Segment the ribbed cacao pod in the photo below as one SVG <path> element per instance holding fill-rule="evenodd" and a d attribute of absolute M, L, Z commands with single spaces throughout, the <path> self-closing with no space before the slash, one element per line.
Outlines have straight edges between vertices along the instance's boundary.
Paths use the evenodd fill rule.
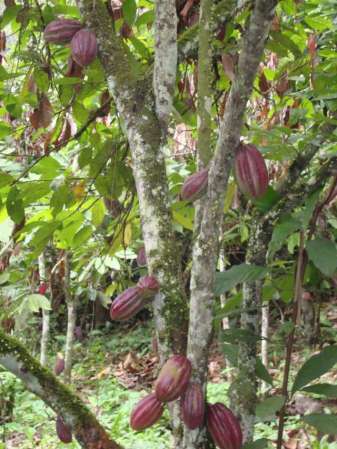
<path fill-rule="evenodd" d="M 56 376 L 58 376 L 64 371 L 65 365 L 65 361 L 62 354 L 60 353 L 58 353 L 56 359 L 54 368 L 54 372 Z"/>
<path fill-rule="evenodd" d="M 140 431 L 151 426 L 159 420 L 163 413 L 164 408 L 162 403 L 158 401 L 155 394 L 151 392 L 151 394 L 142 399 L 134 408 L 131 414 L 130 421 L 130 425 L 133 430 Z"/>
<path fill-rule="evenodd" d="M 189 429 L 195 429 L 199 427 L 203 424 L 205 411 L 205 401 L 201 385 L 197 383 L 190 383 L 182 399 L 181 404 L 182 417 L 185 424 Z"/>
<path fill-rule="evenodd" d="M 170 402 L 180 397 L 185 391 L 188 385 L 190 379 L 192 368 L 190 361 L 185 356 L 179 355 L 174 355 L 168 359 L 162 368 L 155 384 L 155 393 L 159 401 L 164 402 Z"/>
<path fill-rule="evenodd" d="M 83 67 L 87 66 L 96 58 L 97 52 L 97 42 L 96 37 L 94 33 L 87 29 L 82 29 L 74 35 L 71 41 L 71 47 L 72 57 L 77 64 Z"/>
<path fill-rule="evenodd" d="M 206 192 L 208 181 L 208 169 L 204 168 L 190 176 L 186 179 L 182 187 L 180 195 L 181 200 L 188 201 L 192 202 L 198 199 Z"/>
<path fill-rule="evenodd" d="M 56 421 L 56 432 L 61 442 L 65 443 L 69 443 L 72 442 L 72 434 L 71 427 L 64 423 L 63 418 L 59 415 L 58 414 Z"/>
<path fill-rule="evenodd" d="M 138 250 L 137 259 L 137 263 L 138 267 L 144 267 L 147 265 L 147 261 L 145 247 L 143 246 Z"/>
<path fill-rule="evenodd" d="M 264 195 L 268 187 L 268 172 L 265 161 L 261 154 L 254 145 L 250 145 L 240 144 L 240 145 L 235 156 L 234 165 L 235 175 L 236 181 L 242 193 L 250 198 L 259 198 Z"/>
<path fill-rule="evenodd" d="M 127 320 L 134 316 L 138 311 L 142 309 L 145 304 L 143 296 L 140 290 L 137 286 L 135 287 L 131 287 L 124 291 L 116 297 L 111 306 L 110 312 L 110 316 L 112 320 L 122 321 Z"/>
<path fill-rule="evenodd" d="M 213 404 L 207 404 L 206 413 L 206 418 L 207 428 L 216 446 L 221 449 L 240 449 L 242 445 L 242 433 L 239 421 L 232 412 L 231 410 L 221 403 L 217 403 Z"/>
<path fill-rule="evenodd" d="M 159 282 L 157 280 L 154 276 L 145 276 L 141 278 L 140 278 L 136 286 L 140 289 L 143 299 L 151 298 L 157 294 L 160 288 Z"/>
<path fill-rule="evenodd" d="M 62 44 L 69 43 L 72 39 L 75 34 L 82 28 L 82 24 L 78 20 L 70 19 L 58 19 L 53 21 L 48 24 L 44 31 L 44 38 L 46 42 L 58 44 Z"/>

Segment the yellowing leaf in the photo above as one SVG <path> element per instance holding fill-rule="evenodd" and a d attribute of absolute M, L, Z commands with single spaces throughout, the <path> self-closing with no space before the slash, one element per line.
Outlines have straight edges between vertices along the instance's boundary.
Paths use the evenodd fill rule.
<path fill-rule="evenodd" d="M 129 246 L 132 240 L 132 227 L 131 223 L 128 222 L 125 227 L 124 229 L 124 233 L 123 242 L 125 246 Z"/>

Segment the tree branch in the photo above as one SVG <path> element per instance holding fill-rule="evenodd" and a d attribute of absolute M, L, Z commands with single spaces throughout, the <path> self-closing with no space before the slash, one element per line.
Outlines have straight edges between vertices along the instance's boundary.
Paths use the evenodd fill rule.
<path fill-rule="evenodd" d="M 123 449 L 117 443 L 113 441 L 79 397 L 64 385 L 35 359 L 34 359 L 20 342 L 14 338 L 7 335 L 0 328 L 0 365 L 20 379 L 28 390 L 39 397 L 58 414 L 62 415 L 63 419 L 67 425 L 71 426 L 72 431 L 83 449 Z"/>

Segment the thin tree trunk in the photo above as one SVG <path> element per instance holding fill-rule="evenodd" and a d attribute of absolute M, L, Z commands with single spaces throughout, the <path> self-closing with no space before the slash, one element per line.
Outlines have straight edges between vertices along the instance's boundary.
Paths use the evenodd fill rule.
<path fill-rule="evenodd" d="M 47 364 L 48 344 L 49 340 L 50 322 L 50 311 L 43 308 L 42 313 L 42 330 L 41 341 L 40 358 L 40 362 L 42 366 L 46 366 Z M 47 279 L 46 274 L 46 265 L 45 256 L 42 252 L 38 259 L 39 271 L 39 275 L 40 283 L 46 283 Z"/>
<path fill-rule="evenodd" d="M 71 381 L 72 360 L 73 356 L 74 332 L 76 324 L 77 308 L 77 302 L 76 298 L 72 295 L 71 291 L 70 282 L 70 255 L 66 252 L 64 256 L 64 265 L 65 269 L 64 282 L 64 290 L 66 299 L 67 307 L 67 332 L 66 337 L 65 358 L 64 379 L 66 383 L 70 383 Z"/>
<path fill-rule="evenodd" d="M 261 330 L 261 357 L 263 365 L 267 368 L 268 368 L 268 345 L 269 323 L 269 302 L 268 302 L 264 304 L 263 305 L 262 309 Z M 267 390 L 268 386 L 266 382 L 263 381 L 261 385 L 261 389 L 263 393 Z"/>
<path fill-rule="evenodd" d="M 255 417 L 255 411 L 257 400 L 257 382 L 256 371 L 257 343 L 260 337 L 260 323 L 261 293 L 262 281 L 243 283 L 243 298 L 241 318 L 241 329 L 246 331 L 250 337 L 239 342 L 238 363 L 238 368 L 236 378 L 232 384 L 229 392 L 232 408 L 240 418 L 245 442 L 253 440 Z M 259 217 L 252 223 L 246 256 L 246 263 L 264 266 L 266 261 L 267 246 L 271 236 L 271 228 L 267 229 L 262 226 Z"/>

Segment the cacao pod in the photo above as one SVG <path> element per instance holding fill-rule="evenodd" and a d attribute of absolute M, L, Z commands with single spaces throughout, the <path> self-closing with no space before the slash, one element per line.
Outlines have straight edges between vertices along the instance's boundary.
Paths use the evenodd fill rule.
<path fill-rule="evenodd" d="M 71 56 L 70 56 L 68 60 L 68 64 L 66 74 L 65 72 L 65 76 L 70 77 L 81 78 L 83 73 L 83 68 L 75 62 Z"/>
<path fill-rule="evenodd" d="M 182 399 L 181 403 L 182 417 L 185 424 L 189 429 L 195 429 L 199 427 L 203 424 L 205 411 L 205 402 L 203 393 L 201 385 L 197 383 L 190 383 Z"/>
<path fill-rule="evenodd" d="M 58 353 L 56 359 L 54 368 L 54 372 L 56 376 L 58 376 L 64 371 L 65 365 L 65 361 L 62 354 L 60 353 Z"/>
<path fill-rule="evenodd" d="M 38 289 L 38 293 L 42 295 L 46 295 L 45 294 L 47 290 L 48 286 L 45 282 L 41 282 L 41 283 Z"/>
<path fill-rule="evenodd" d="M 74 330 L 74 335 L 75 339 L 79 341 L 83 341 L 84 337 L 83 332 L 81 326 L 76 326 Z"/>
<path fill-rule="evenodd" d="M 82 29 L 74 35 L 71 41 L 71 47 L 72 57 L 75 62 L 82 67 L 88 66 L 96 57 L 97 53 L 97 42 L 96 37 L 94 33 L 87 29 Z"/>
<path fill-rule="evenodd" d="M 145 304 L 143 297 L 139 288 L 137 287 L 131 287 L 124 291 L 119 295 L 116 298 L 111 305 L 110 314 L 111 319 L 121 321 L 127 320 L 134 316 L 138 311 L 142 309 Z"/>
<path fill-rule="evenodd" d="M 44 31 L 44 37 L 45 41 L 51 43 L 60 44 L 69 43 L 72 39 L 75 34 L 82 28 L 82 24 L 78 20 L 70 19 L 56 19 L 48 24 Z"/>
<path fill-rule="evenodd" d="M 242 431 L 238 420 L 232 412 L 231 410 L 221 403 L 217 403 L 213 404 L 207 404 L 206 413 L 206 418 L 207 428 L 216 446 L 221 449 L 240 449 L 242 445 Z"/>
<path fill-rule="evenodd" d="M 56 432 L 61 442 L 65 443 L 69 443 L 72 442 L 72 434 L 71 427 L 64 423 L 63 418 L 59 415 L 58 414 L 56 421 Z"/>
<path fill-rule="evenodd" d="M 198 199 L 206 192 L 208 181 L 208 169 L 204 168 L 190 176 L 186 179 L 182 187 L 180 195 L 181 200 L 188 201 L 192 202 Z"/>
<path fill-rule="evenodd" d="M 141 278 L 140 278 L 136 286 L 140 289 L 143 299 L 148 298 L 152 298 L 157 293 L 158 293 L 160 286 L 157 280 L 154 276 L 145 276 Z"/>
<path fill-rule="evenodd" d="M 152 393 L 144 398 L 136 405 L 131 414 L 130 421 L 130 425 L 132 429 L 138 431 L 143 430 L 151 426 L 159 420 L 163 413 L 164 408 L 162 403 L 159 401 L 154 393 Z"/>
<path fill-rule="evenodd" d="M 145 247 L 143 246 L 138 250 L 137 259 L 137 263 L 138 267 L 145 267 L 147 264 L 147 260 L 146 256 Z"/>
<path fill-rule="evenodd" d="M 168 359 L 162 368 L 155 384 L 155 393 L 159 401 L 165 402 L 169 402 L 174 400 L 181 396 L 185 391 L 188 385 L 190 379 L 192 368 L 190 361 L 185 356 L 179 355 L 174 355 Z"/>
<path fill-rule="evenodd" d="M 250 198 L 259 198 L 264 195 L 268 187 L 268 173 L 264 158 L 254 145 L 250 145 L 240 144 L 235 156 L 234 165 L 235 175 L 236 181 L 242 193 Z"/>

